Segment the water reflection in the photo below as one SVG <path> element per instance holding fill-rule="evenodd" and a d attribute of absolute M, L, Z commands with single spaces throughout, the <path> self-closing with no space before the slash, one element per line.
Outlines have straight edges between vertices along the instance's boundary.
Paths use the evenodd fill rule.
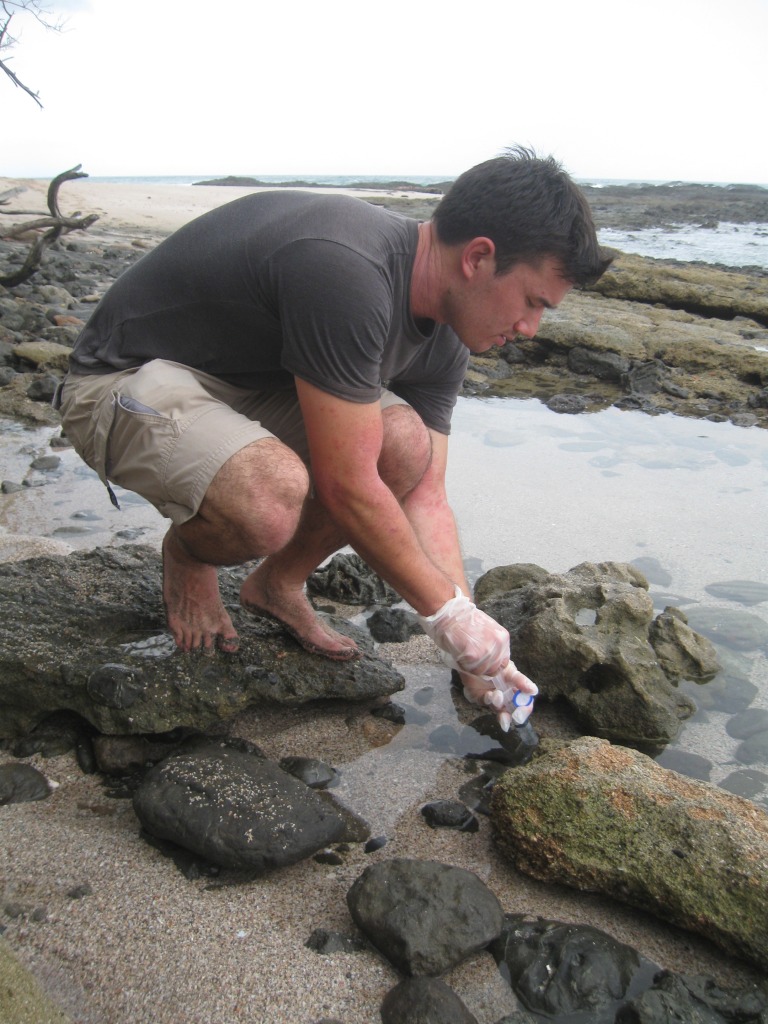
<path fill-rule="evenodd" d="M 768 599 L 768 532 L 765 528 L 768 487 L 768 432 L 720 423 L 607 409 L 590 415 L 556 415 L 536 401 L 473 398 L 461 401 L 457 407 L 449 474 L 449 494 L 460 524 L 463 546 L 477 561 L 472 578 L 497 565 L 531 561 L 552 572 L 563 572 L 582 562 L 622 561 L 636 564 L 647 576 L 657 612 L 671 604 L 683 608 L 692 626 L 714 641 L 725 670 L 709 685 L 682 684 L 701 708 L 670 749 L 707 758 L 713 783 L 726 779 L 745 765 L 740 757 L 755 756 L 725 731 L 730 717 L 745 708 L 768 708 Z M 749 769 L 768 773 L 768 736 L 765 732 L 766 745 Z M 743 593 L 755 600 L 745 610 Z"/>

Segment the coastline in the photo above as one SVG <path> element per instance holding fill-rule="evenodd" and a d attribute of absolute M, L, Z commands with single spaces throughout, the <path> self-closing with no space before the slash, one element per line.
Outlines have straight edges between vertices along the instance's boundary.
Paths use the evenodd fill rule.
<path fill-rule="evenodd" d="M 95 213 L 100 218 L 89 231 L 88 236 L 101 237 L 106 233 L 160 239 L 196 217 L 229 202 L 255 192 L 270 190 L 272 186 L 246 187 L 216 185 L 196 187 L 190 185 L 95 182 L 87 178 L 64 182 L 58 194 L 62 211 L 68 215 L 78 212 L 84 214 Z M 20 179 L 0 177 L 0 192 L 16 187 L 25 188 L 9 205 L 9 209 L 21 208 L 45 213 L 48 182 L 37 179 Z M 323 194 L 344 194 L 368 199 L 393 195 L 391 191 L 321 186 L 307 190 Z M 395 196 L 405 199 L 424 199 L 424 194 L 398 191 Z M 9 217 L 8 224 L 17 219 Z M 26 218 L 19 215 L 19 222 Z"/>
<path fill-rule="evenodd" d="M 107 798 L 100 777 L 83 775 L 71 754 L 28 760 L 59 785 L 47 801 L 2 807 L 4 901 L 46 910 L 40 920 L 3 914 L 6 941 L 58 1005 L 80 1024 L 215 1024 L 228 1020 L 312 1023 L 333 1016 L 347 1024 L 372 1024 L 387 990 L 398 981 L 394 972 L 373 952 L 321 956 L 305 948 L 306 939 L 317 926 L 353 934 L 345 900 L 348 888 L 370 862 L 399 856 L 438 860 L 475 871 L 497 895 L 505 910 L 597 926 L 672 971 L 707 974 L 724 985 L 749 984 L 757 973 L 696 937 L 600 896 L 537 883 L 513 871 L 496 850 L 486 818 L 475 835 L 428 829 L 418 811 L 426 800 L 453 797 L 467 777 L 464 768 L 406 743 L 405 730 L 386 746 L 376 747 L 365 733 L 367 711 L 340 706 L 286 711 L 251 711 L 232 724 L 232 733 L 258 743 L 275 759 L 290 754 L 323 758 L 341 769 L 357 809 L 371 815 L 374 834 L 387 834 L 387 845 L 370 855 L 353 846 L 338 866 L 306 861 L 254 881 L 190 879 L 141 839 L 129 801 Z M 85 180 L 65 183 L 60 194 L 63 209 L 100 214 L 92 232 L 112 235 L 123 242 L 164 235 L 195 216 L 253 190 L 228 187 L 102 185 Z M 482 1024 L 492 1024 L 510 1009 L 491 956 L 482 953 L 446 976 Z M 408 679 L 407 695 L 434 685 L 440 715 L 449 723 L 458 715 L 448 695 L 447 676 L 427 643 L 418 640 L 381 649 Z M 552 709 L 536 711 L 543 730 L 553 734 L 564 728 Z M 33 203 L 44 210 L 46 185 L 38 182 Z M 85 883 L 91 894 L 75 900 L 67 893 Z M 19 196 L 19 206 L 30 207 L 30 194 Z"/>

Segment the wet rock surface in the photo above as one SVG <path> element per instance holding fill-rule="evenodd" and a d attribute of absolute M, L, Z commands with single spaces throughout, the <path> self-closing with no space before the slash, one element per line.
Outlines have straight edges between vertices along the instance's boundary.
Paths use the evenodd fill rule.
<path fill-rule="evenodd" d="M 584 563 L 563 574 L 548 574 L 539 567 L 523 565 L 494 568 L 478 580 L 474 591 L 478 605 L 510 631 L 512 656 L 520 669 L 536 681 L 548 700 L 564 699 L 575 712 L 586 732 L 614 740 L 651 747 L 664 745 L 678 735 L 682 721 L 695 711 L 695 704 L 674 686 L 680 678 L 702 680 L 714 677 L 719 667 L 712 644 L 689 628 L 680 610 L 669 610 L 656 618 L 646 579 L 636 567 L 620 563 Z"/>
<path fill-rule="evenodd" d="M 509 342 L 503 349 L 472 358 L 465 386 L 466 392 L 507 397 L 538 397 L 556 412 L 586 412 L 610 406 L 639 409 L 654 414 L 669 412 L 696 418 L 728 419 L 742 426 L 768 426 L 768 271 L 743 272 L 699 264 L 685 264 L 622 253 L 592 290 L 572 292 L 557 309 L 547 312 L 534 339 Z"/>
<path fill-rule="evenodd" d="M 762 1024 L 768 1011 L 768 987 L 756 984 L 740 989 L 723 989 L 711 978 L 662 970 L 656 963 L 598 928 L 521 914 L 506 914 L 499 920 L 493 894 L 478 878 L 437 861 L 388 860 L 367 869 L 350 888 L 347 899 L 352 916 L 367 938 L 406 978 L 389 990 L 381 1006 L 381 1020 L 395 1024 L 469 1024 L 477 1019 L 442 975 L 472 955 L 488 950 L 518 1003 L 515 1011 L 499 1019 L 496 1024 L 534 1024 L 546 1021 L 562 1024 L 666 1024 L 673 1020 L 702 1024 Z M 459 934 L 460 925 L 449 912 L 449 903 L 457 905 L 454 890 L 458 881 L 466 892 L 467 906 L 474 899 L 473 917 L 489 913 L 483 926 L 473 925 L 473 942 Z M 327 937 L 322 933 L 313 946 L 320 952 L 354 951 L 353 936 Z"/>
<path fill-rule="evenodd" d="M 370 569 L 358 554 L 336 554 L 329 562 L 312 573 L 307 582 L 308 592 L 345 604 L 366 606 L 379 605 L 388 605 L 399 602 L 400 598 L 393 588 Z"/>
<path fill-rule="evenodd" d="M 682 927 L 700 933 L 728 951 L 735 950 L 762 969 L 768 969 L 768 815 L 753 804 L 707 784 L 685 778 L 660 766 L 643 754 L 590 736 L 554 748 L 528 765 L 506 773 L 492 790 L 492 815 L 497 843 L 517 869 L 540 879 L 604 893 L 647 910 Z"/>
<path fill-rule="evenodd" d="M 755 986 L 744 991 L 722 989 L 710 979 L 665 971 L 630 947 L 595 928 L 512 914 L 506 916 L 502 934 L 490 947 L 502 973 L 531 1016 L 511 1017 L 510 1021 L 553 1021 L 563 1024 L 664 1024 L 674 1021 L 713 1024 L 738 1021 L 742 1024 L 761 1024 L 768 1005 L 768 993 Z"/>
<path fill-rule="evenodd" d="M 590 1024 L 613 1024 L 616 1012 L 628 998 L 650 985 L 659 968 L 630 947 L 613 939 L 599 929 L 538 919 L 532 920 L 522 915 L 506 915 L 501 936 L 491 944 L 490 950 L 515 993 L 527 1009 L 557 1019 L 565 1019 L 576 1013 L 590 1013 Z"/>
<path fill-rule="evenodd" d="M 370 700 L 402 689 L 402 676 L 373 653 L 369 638 L 344 620 L 333 620 L 336 627 L 354 637 L 367 652 L 359 659 L 341 664 L 307 653 L 274 622 L 240 613 L 238 603 L 239 575 L 223 570 L 220 577 L 225 601 L 236 617 L 242 642 L 236 655 L 179 654 L 165 629 L 160 593 L 161 565 L 156 551 L 136 545 L 0 565 L 0 668 L 4 681 L 0 699 L 0 731 L 4 737 L 23 736 L 53 713 L 65 710 L 75 712 L 103 734 L 164 733 L 183 726 L 200 731 L 250 706 L 261 703 L 297 706 L 319 699 Z"/>

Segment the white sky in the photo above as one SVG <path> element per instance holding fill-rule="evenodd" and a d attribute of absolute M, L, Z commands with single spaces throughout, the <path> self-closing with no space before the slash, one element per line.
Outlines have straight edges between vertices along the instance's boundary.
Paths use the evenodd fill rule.
<path fill-rule="evenodd" d="M 517 142 L 532 146 L 541 154 L 553 153 L 575 177 L 768 183 L 767 98 L 768 0 L 473 0 L 411 0 L 398 6 L 364 1 L 344 4 L 307 0 L 229 0 L 216 5 L 196 0 L 49 0 L 52 12 L 68 18 L 64 33 L 44 32 L 26 15 L 13 22 L 20 39 L 10 65 L 22 81 L 40 93 L 44 110 L 0 74 L 0 175 L 48 177 L 80 162 L 89 175 L 358 174 L 451 176 Z"/>

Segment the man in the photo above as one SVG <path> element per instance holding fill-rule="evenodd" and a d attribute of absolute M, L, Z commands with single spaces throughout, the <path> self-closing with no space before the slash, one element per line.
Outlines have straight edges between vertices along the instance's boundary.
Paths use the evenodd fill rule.
<path fill-rule="evenodd" d="M 284 191 L 249 195 L 210 212 L 181 228 L 119 278 L 98 306 L 75 346 L 60 401 L 64 429 L 79 453 L 103 478 L 142 494 L 172 521 L 163 545 L 163 591 L 169 627 L 180 650 L 236 650 L 238 636 L 219 595 L 216 567 L 263 559 L 241 586 L 243 607 L 275 617 L 307 650 L 343 661 L 359 655 L 353 641 L 332 630 L 316 615 L 303 590 L 307 577 L 326 557 L 348 543 L 418 612 L 427 631 L 463 676 L 468 696 L 505 712 L 498 693 L 515 688 L 533 693 L 536 687 L 510 663 L 507 631 L 470 604 L 455 523 L 444 490 L 450 418 L 469 355 L 536 332 L 543 310 L 557 305 L 574 285 L 596 280 L 605 268 L 586 200 L 558 164 L 519 148 L 469 170 L 457 180 L 428 223 L 417 223 L 353 198 Z"/>

